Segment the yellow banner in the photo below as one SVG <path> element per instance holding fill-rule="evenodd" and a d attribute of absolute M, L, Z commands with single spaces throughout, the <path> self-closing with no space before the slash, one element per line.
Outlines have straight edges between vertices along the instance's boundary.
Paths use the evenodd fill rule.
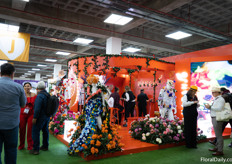
<path fill-rule="evenodd" d="M 29 58 L 30 37 L 30 34 L 22 33 L 12 33 L 8 32 L 2 33 L 0 31 L 0 59 L 7 60 L 20 61 L 24 62 L 28 62 Z"/>

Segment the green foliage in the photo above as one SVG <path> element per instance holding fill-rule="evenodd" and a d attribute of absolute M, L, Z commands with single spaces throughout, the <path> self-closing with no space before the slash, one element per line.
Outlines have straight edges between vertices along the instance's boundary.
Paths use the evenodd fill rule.
<path fill-rule="evenodd" d="M 151 59 L 148 61 L 153 60 L 158 61 L 166 63 L 174 64 L 175 63 L 165 61 L 163 60 L 158 59 L 151 57 L 147 56 L 149 57 L 143 57 L 135 55 L 125 54 L 96 54 L 94 55 L 89 55 L 74 57 L 69 59 L 68 62 L 74 59 L 76 59 L 88 57 L 100 56 L 101 57 L 106 57 L 106 56 L 110 58 L 113 57 L 119 57 L 124 58 L 122 57 L 133 58 L 140 58 Z"/>
<path fill-rule="evenodd" d="M 119 67 L 113 67 L 114 75 L 112 76 L 116 77 L 117 76 L 117 72 L 119 72 L 121 68 Z"/>
<path fill-rule="evenodd" d="M 108 70 L 109 68 L 109 56 L 104 56 L 103 62 L 104 61 L 102 65 L 103 66 L 105 66 L 104 70 L 103 68 L 102 70 L 105 75 L 105 70 Z"/>
<path fill-rule="evenodd" d="M 147 67 L 151 65 L 150 64 L 149 62 L 153 59 L 149 58 L 146 58 L 146 61 Z"/>
<path fill-rule="evenodd" d="M 130 75 L 136 71 L 138 70 L 134 69 L 127 69 L 128 74 Z"/>
<path fill-rule="evenodd" d="M 83 70 L 85 74 L 85 76 L 88 76 L 89 75 L 87 69 L 87 68 L 93 64 L 90 62 L 91 63 L 87 63 L 87 57 L 85 57 L 84 64 L 84 69 Z"/>
<path fill-rule="evenodd" d="M 77 60 L 77 62 L 72 65 L 76 66 L 76 70 L 78 70 L 73 73 L 75 73 L 77 78 L 78 78 L 78 75 L 80 71 L 79 68 L 79 60 Z M 70 68 L 69 67 L 69 69 L 70 69 Z"/>
<path fill-rule="evenodd" d="M 142 67 L 143 66 L 137 65 L 138 70 L 140 71 Z"/>
<path fill-rule="evenodd" d="M 97 71 L 99 66 L 102 66 L 99 64 L 97 64 L 97 56 L 93 56 L 92 60 L 94 64 L 94 67 L 93 67 L 95 71 Z"/>

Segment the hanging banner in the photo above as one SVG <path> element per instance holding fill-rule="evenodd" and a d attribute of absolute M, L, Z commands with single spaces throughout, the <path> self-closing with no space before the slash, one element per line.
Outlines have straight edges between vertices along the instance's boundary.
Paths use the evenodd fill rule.
<path fill-rule="evenodd" d="M 19 61 L 24 62 L 28 62 L 29 58 L 29 54 L 30 38 L 30 34 L 22 33 L 10 33 L 6 32 L 4 33 L 0 32 L 0 59 L 7 60 Z"/>

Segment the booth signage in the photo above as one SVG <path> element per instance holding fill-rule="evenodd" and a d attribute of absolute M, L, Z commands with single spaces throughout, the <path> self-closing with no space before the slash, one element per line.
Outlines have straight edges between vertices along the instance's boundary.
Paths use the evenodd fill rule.
<path fill-rule="evenodd" d="M 22 33 L 1 33 L 0 31 L 0 59 L 7 60 L 12 60 L 17 61 L 28 62 L 29 56 L 30 37 L 30 34 Z"/>

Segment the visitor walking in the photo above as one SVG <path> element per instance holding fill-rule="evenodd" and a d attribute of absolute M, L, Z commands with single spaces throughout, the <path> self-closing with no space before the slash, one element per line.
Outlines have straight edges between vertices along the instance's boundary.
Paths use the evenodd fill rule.
<path fill-rule="evenodd" d="M 48 150 L 49 142 L 49 133 L 48 126 L 50 118 L 50 117 L 46 115 L 47 103 L 48 99 L 47 95 L 49 95 L 45 89 L 45 83 L 42 81 L 40 81 L 37 86 L 37 92 L 38 94 L 35 100 L 34 107 L 34 114 L 32 122 L 33 124 L 32 132 L 33 144 L 33 148 L 34 149 L 30 150 L 30 154 L 38 155 L 39 154 L 39 150 L 44 150 L 44 151 Z M 41 148 L 40 145 L 40 133 L 41 129 L 43 133 L 43 142 Z"/>
<path fill-rule="evenodd" d="M 17 155 L 18 135 L 20 109 L 24 107 L 26 103 L 26 98 L 25 93 L 23 87 L 19 84 L 15 83 L 13 80 L 15 69 L 15 68 L 12 64 L 6 63 L 2 65 L 1 66 L 0 91 L 0 145 L 0 152 L 2 152 L 2 147 L 4 144 L 4 152 L 5 156 L 4 158 L 5 164 L 16 164 Z M 2 163 L 1 160 L 1 154 L 0 157 L 0 163 Z"/>

